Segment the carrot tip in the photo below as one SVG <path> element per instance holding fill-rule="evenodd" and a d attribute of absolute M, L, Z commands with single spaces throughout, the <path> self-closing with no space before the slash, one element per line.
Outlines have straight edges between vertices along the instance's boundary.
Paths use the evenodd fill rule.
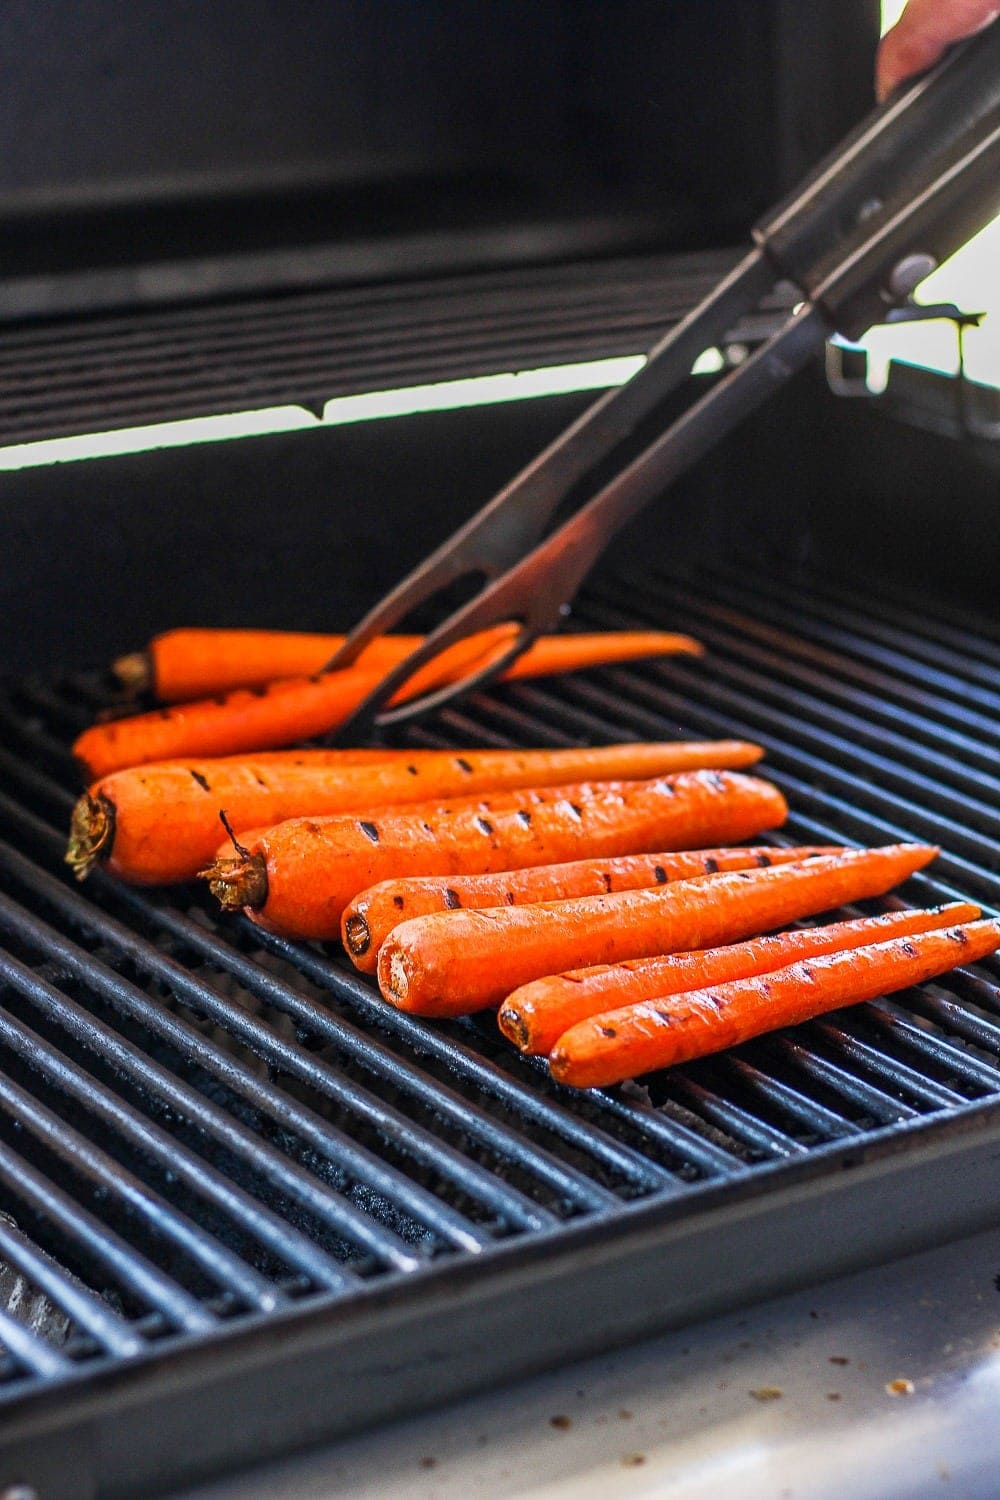
<path fill-rule="evenodd" d="M 498 1025 L 502 1033 L 522 1051 L 528 1050 L 530 1041 L 529 1029 L 520 1013 L 514 1008 L 509 1006 L 505 1003 L 498 1012 Z"/>
<path fill-rule="evenodd" d="M 130 695 L 137 696 L 150 690 L 153 685 L 152 661 L 146 652 L 134 652 L 119 657 L 112 664 L 112 673 L 118 682 Z"/>
<path fill-rule="evenodd" d="M 357 957 L 364 956 L 371 948 L 371 934 L 368 922 L 362 914 L 355 913 L 348 917 L 344 924 L 344 942 L 350 953 Z"/>
<path fill-rule="evenodd" d="M 205 869 L 198 872 L 198 877 L 207 879 L 212 893 L 226 910 L 235 910 L 245 907 L 259 909 L 266 904 L 268 893 L 268 881 L 265 858 L 259 854 L 246 854 L 233 858 L 218 859 Z"/>
<path fill-rule="evenodd" d="M 69 841 L 65 858 L 78 880 L 83 880 L 98 862 L 109 855 L 114 842 L 115 826 L 115 805 L 102 792 L 93 797 L 88 793 L 76 801 L 72 814 Z"/>

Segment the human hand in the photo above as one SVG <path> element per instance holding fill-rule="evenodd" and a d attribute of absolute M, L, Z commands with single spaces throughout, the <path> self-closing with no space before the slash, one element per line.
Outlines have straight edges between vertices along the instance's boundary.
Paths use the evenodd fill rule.
<path fill-rule="evenodd" d="M 1000 12 L 998 0 L 909 0 L 900 20 L 886 35 L 879 48 L 876 67 L 876 92 L 880 102 L 887 98 L 902 81 L 929 68 L 951 44 L 972 34 L 991 22 Z"/>

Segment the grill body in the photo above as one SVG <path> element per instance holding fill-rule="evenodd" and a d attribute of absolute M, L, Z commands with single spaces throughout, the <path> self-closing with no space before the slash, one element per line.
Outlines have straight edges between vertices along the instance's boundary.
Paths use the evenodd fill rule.
<path fill-rule="evenodd" d="M 338 955 L 260 935 L 242 921 L 218 923 L 198 893 L 127 892 L 100 875 L 78 889 L 60 871 L 63 832 L 74 789 L 65 743 L 103 700 L 100 678 L 82 671 L 12 680 L 2 701 L 0 1173 L 12 1222 L 0 1220 L 3 1260 L 35 1300 L 35 1320 L 5 1316 L 5 1460 L 48 1494 L 143 1493 L 439 1401 L 455 1394 L 995 1222 L 990 1182 L 1000 1126 L 1000 971 L 995 961 L 626 1088 L 575 1096 L 511 1053 L 488 1018 L 433 1026 L 391 1011 Z M 962 893 L 995 910 L 1000 896 L 996 838 L 997 642 L 986 617 L 942 601 L 935 613 L 903 583 L 821 562 L 785 566 L 735 550 L 731 555 L 604 569 L 577 606 L 582 625 L 672 624 L 706 640 L 706 659 L 618 669 L 484 694 L 409 732 L 410 744 L 566 743 L 626 736 L 742 734 L 760 739 L 794 813 L 782 836 L 796 841 L 936 839 L 943 855 L 901 895 L 925 903 Z"/>

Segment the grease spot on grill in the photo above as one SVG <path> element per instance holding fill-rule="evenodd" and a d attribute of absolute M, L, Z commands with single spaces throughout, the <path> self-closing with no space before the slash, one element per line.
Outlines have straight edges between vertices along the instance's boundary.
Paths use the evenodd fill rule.
<path fill-rule="evenodd" d="M 189 768 L 189 773 L 194 781 L 206 792 L 210 792 L 211 788 L 209 782 L 203 774 L 193 769 Z"/>
<path fill-rule="evenodd" d="M 444 892 L 444 902 L 447 909 L 453 910 L 459 908 L 461 904 L 460 898 L 457 892 L 452 888 L 446 888 Z"/>
<path fill-rule="evenodd" d="M 368 821 L 360 820 L 359 827 L 368 839 L 377 844 L 379 841 L 379 833 L 376 825 Z"/>

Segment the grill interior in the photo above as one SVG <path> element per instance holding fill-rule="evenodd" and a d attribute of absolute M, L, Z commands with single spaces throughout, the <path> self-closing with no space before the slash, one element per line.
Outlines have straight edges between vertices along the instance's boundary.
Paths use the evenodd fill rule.
<path fill-rule="evenodd" d="M 218 921 L 199 891 L 135 892 L 98 873 L 78 888 L 60 863 L 76 781 L 66 745 L 108 697 L 95 673 L 8 683 L 0 700 L 0 1048 L 0 1263 L 0 1402 L 21 1403 L 49 1387 L 298 1310 L 362 1307 L 370 1293 L 535 1243 L 551 1252 L 580 1225 L 624 1225 L 638 1206 L 670 1202 L 684 1216 L 708 1190 L 781 1181 L 781 1167 L 929 1124 L 1000 1098 L 1000 967 L 994 959 L 888 1000 L 867 1004 L 623 1088 L 580 1094 L 556 1088 L 543 1068 L 516 1056 L 489 1018 L 427 1024 L 390 1009 L 334 948 L 291 944 L 236 920 Z M 794 811 L 780 837 L 790 842 L 930 840 L 943 848 L 930 873 L 913 877 L 892 904 L 971 897 L 993 912 L 1000 906 L 1000 844 L 997 840 L 1000 637 L 986 620 L 908 597 L 905 588 L 816 568 L 776 575 L 750 559 L 687 569 L 607 574 L 588 590 L 576 613 L 581 626 L 664 625 L 698 634 L 709 654 L 497 689 L 408 732 L 409 744 L 555 745 L 636 737 L 743 735 L 766 745 L 768 770 Z"/>

